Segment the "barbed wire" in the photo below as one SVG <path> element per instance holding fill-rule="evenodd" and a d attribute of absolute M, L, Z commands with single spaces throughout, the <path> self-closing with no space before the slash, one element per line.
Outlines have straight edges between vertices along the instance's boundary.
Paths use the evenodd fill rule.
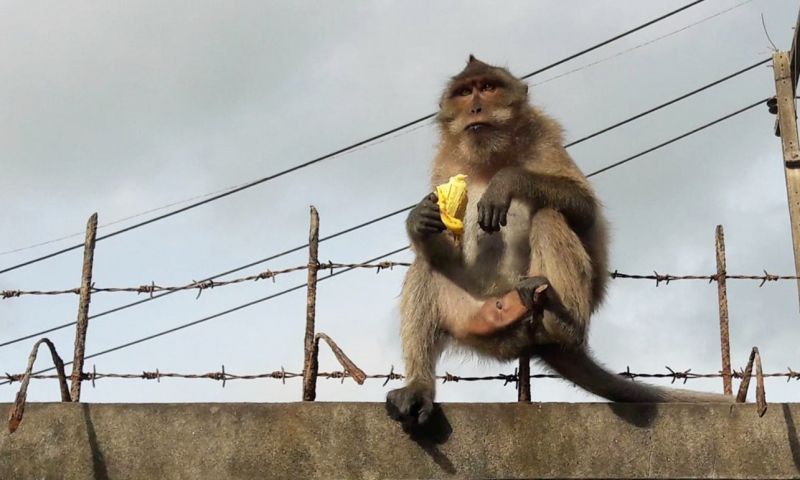
<path fill-rule="evenodd" d="M 228 372 L 223 364 L 220 370 L 215 372 L 197 373 L 185 373 L 163 372 L 159 369 L 137 373 L 102 373 L 93 368 L 92 372 L 84 372 L 80 378 L 84 381 L 90 381 L 94 387 L 97 380 L 110 379 L 139 380 L 155 380 L 159 383 L 162 378 L 195 379 L 205 379 L 223 382 L 223 388 L 227 381 L 270 379 L 285 381 L 291 379 L 302 377 L 302 373 L 287 371 L 283 368 L 269 372 L 250 374 L 236 374 Z M 680 370 L 665 366 L 666 373 L 642 373 L 632 372 L 629 367 L 616 375 L 635 380 L 641 378 L 656 378 L 671 379 L 671 383 L 680 382 L 685 383 L 689 380 L 713 378 L 720 378 L 724 375 L 720 372 L 712 373 L 693 373 L 692 369 Z M 466 376 L 449 373 L 440 374 L 435 377 L 443 383 L 487 381 L 503 381 L 505 385 L 519 381 L 519 374 L 516 370 L 512 373 L 499 373 L 494 375 L 476 376 Z M 384 380 L 383 386 L 390 381 L 405 379 L 404 374 L 395 372 L 393 365 L 387 373 L 367 374 L 364 378 L 374 380 Z M 800 380 L 800 372 L 788 367 L 786 372 L 764 373 L 763 378 L 786 378 L 788 382 L 792 380 Z M 318 372 L 318 378 L 344 380 L 352 377 L 348 370 Z M 530 374 L 530 379 L 563 379 L 561 375 L 546 373 Z M 6 374 L 2 376 L 7 381 L 7 385 L 21 381 L 24 374 Z M 57 374 L 32 374 L 31 379 L 57 379 Z M 731 371 L 731 378 L 741 379 L 745 376 L 744 369 Z"/>
<path fill-rule="evenodd" d="M 215 281 L 211 279 L 200 281 L 196 281 L 180 286 L 162 286 L 154 283 L 132 287 L 96 287 L 93 283 L 90 289 L 90 293 L 106 293 L 111 292 L 116 293 L 123 292 L 152 295 L 159 292 L 172 292 L 186 290 L 198 290 L 198 298 L 204 290 L 247 282 L 274 278 L 280 275 L 309 269 L 307 264 L 279 270 L 266 270 L 256 274 L 223 281 Z M 369 269 L 376 269 L 376 273 L 396 267 L 408 267 L 411 263 L 385 261 L 377 263 L 365 263 L 349 264 L 332 262 L 318 263 L 316 267 L 320 270 L 330 270 L 332 274 L 334 270 L 362 268 Z M 0 292 L 1 299 L 15 298 L 25 295 L 48 295 L 79 294 L 80 288 L 57 290 L 4 290 Z"/>
<path fill-rule="evenodd" d="M 122 292 L 153 295 L 154 293 L 183 291 L 188 290 L 198 290 L 197 299 L 204 290 L 247 282 L 268 279 L 275 281 L 276 277 L 283 274 L 291 273 L 309 269 L 307 264 L 279 270 L 266 270 L 259 273 L 229 280 L 217 281 L 210 279 L 202 281 L 193 281 L 187 284 L 178 286 L 161 286 L 154 282 L 134 287 L 96 287 L 93 283 L 90 289 L 91 293 L 118 293 Z M 711 283 L 719 280 L 719 274 L 701 275 L 684 275 L 660 274 L 655 271 L 651 274 L 633 274 L 623 273 L 615 270 L 608 275 L 613 279 L 654 280 L 657 286 L 675 281 L 690 280 L 704 280 Z M 391 270 L 397 267 L 409 267 L 411 263 L 386 261 L 376 263 L 339 263 L 330 261 L 316 264 L 319 270 L 329 270 L 332 274 L 334 270 L 359 268 L 366 269 L 375 269 L 377 274 L 384 270 Z M 6 290 L 0 291 L 0 298 L 7 299 L 33 295 L 48 296 L 71 294 L 79 295 L 80 287 L 56 290 Z M 800 278 L 795 275 L 775 275 L 763 270 L 763 274 L 759 275 L 732 274 L 726 275 L 724 279 L 760 281 L 759 288 L 768 282 L 774 282 L 782 280 L 796 280 Z"/>
<path fill-rule="evenodd" d="M 683 275 L 661 274 L 655 271 L 651 274 L 645 275 L 622 273 L 616 270 L 609 273 L 612 279 L 654 280 L 659 287 L 661 283 L 668 285 L 671 281 L 692 280 L 705 280 L 709 283 L 719 281 L 720 275 L 716 274 L 704 275 Z M 764 283 L 785 280 L 798 280 L 800 277 L 796 275 L 773 275 L 764 270 L 762 275 L 734 274 L 725 274 L 724 279 L 743 280 L 755 280 L 760 281 L 759 287 L 763 287 Z"/>

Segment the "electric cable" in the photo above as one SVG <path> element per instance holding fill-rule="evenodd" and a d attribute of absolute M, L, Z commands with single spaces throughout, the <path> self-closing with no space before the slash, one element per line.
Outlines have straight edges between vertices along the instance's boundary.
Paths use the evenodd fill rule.
<path fill-rule="evenodd" d="M 243 191 L 328 159 L 422 122 L 434 117 L 437 113 L 431 113 L 404 124 L 337 150 L 291 167 L 268 176 L 247 183 L 180 208 L 103 235 L 97 236 L 96 241 L 101 241 L 139 228 Z M 521 79 L 526 79 L 572 60 L 627 36 L 701 3 L 706 0 L 696 0 L 681 7 L 603 41 L 521 77 Z M 7 273 L 84 247 L 82 242 L 11 266 L 0 269 L 0 274 Z"/>

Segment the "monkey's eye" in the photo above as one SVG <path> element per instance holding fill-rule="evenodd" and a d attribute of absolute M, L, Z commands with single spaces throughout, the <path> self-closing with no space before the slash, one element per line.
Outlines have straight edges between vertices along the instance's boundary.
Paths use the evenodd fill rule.
<path fill-rule="evenodd" d="M 459 89 L 458 88 L 457 95 L 460 96 L 467 96 L 471 94 L 472 92 L 472 90 L 468 87 L 463 87 Z"/>
<path fill-rule="evenodd" d="M 486 82 L 488 83 L 484 83 L 481 87 L 481 91 L 484 92 L 493 92 L 496 88 L 494 84 L 490 83 Z"/>

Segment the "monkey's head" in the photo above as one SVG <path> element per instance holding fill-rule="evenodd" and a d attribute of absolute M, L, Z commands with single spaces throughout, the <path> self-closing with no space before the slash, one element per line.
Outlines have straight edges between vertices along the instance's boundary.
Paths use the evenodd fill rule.
<path fill-rule="evenodd" d="M 528 86 L 504 68 L 489 65 L 470 55 L 467 65 L 462 71 L 450 80 L 440 100 L 440 110 L 437 117 L 444 140 L 456 145 L 468 158 L 477 161 L 488 161 L 492 153 L 498 153 L 509 148 L 514 137 L 513 132 L 527 117 L 524 112 L 528 105 Z"/>

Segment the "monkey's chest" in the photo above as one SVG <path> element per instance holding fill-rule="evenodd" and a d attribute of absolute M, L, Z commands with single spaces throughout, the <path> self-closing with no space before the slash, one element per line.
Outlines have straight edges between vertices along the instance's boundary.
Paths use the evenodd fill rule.
<path fill-rule="evenodd" d="M 477 205 L 485 188 L 471 186 L 468 192 L 468 204 L 464 220 L 465 226 L 462 241 L 462 249 L 467 268 L 482 280 L 484 293 L 492 294 L 509 289 L 527 274 L 530 263 L 530 236 L 531 216 L 529 208 L 521 202 L 512 201 L 507 217 L 507 225 L 501 228 L 499 232 L 486 232 L 479 226 Z"/>

